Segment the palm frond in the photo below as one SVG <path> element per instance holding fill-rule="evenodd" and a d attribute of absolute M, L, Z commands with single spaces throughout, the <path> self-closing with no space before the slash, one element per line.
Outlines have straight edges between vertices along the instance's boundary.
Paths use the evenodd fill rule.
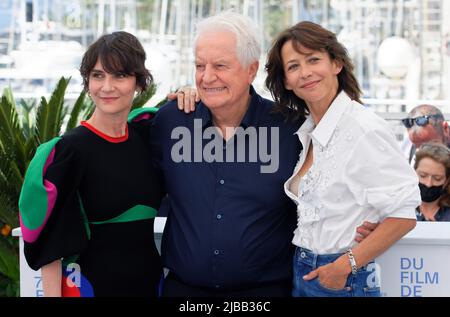
<path fill-rule="evenodd" d="M 76 101 L 71 111 L 69 120 L 66 126 L 66 131 L 68 131 L 76 127 L 79 122 L 80 115 L 81 115 L 83 111 L 87 108 L 89 104 L 85 102 L 86 92 L 82 91 Z"/>
<path fill-rule="evenodd" d="M 20 192 L 20 188 L 22 181 L 19 175 L 19 180 L 14 176 L 14 172 L 11 167 L 10 159 L 5 157 L 6 158 L 0 161 L 0 221 L 11 225 L 12 226 L 17 226 L 18 224 L 17 208 L 18 204 L 18 199 Z"/>
<path fill-rule="evenodd" d="M 169 101 L 167 97 L 158 102 L 156 106 L 155 107 L 155 108 L 159 108 L 165 104 Z"/>
<path fill-rule="evenodd" d="M 92 100 L 91 99 L 87 99 L 86 102 L 86 107 L 81 115 L 82 120 L 86 120 L 90 118 L 95 110 L 95 106 Z"/>
<path fill-rule="evenodd" d="M 15 250 L 10 247 L 3 239 L 0 239 L 0 273 L 6 276 L 12 280 L 19 280 L 19 273 L 18 258 Z"/>
<path fill-rule="evenodd" d="M 15 107 L 9 100 L 6 96 L 2 96 L 0 104 L 0 148 L 5 151 L 13 148 L 17 137 L 18 138 L 23 141 L 24 139 L 20 125 L 19 117 Z"/>
<path fill-rule="evenodd" d="M 20 125 L 21 125 L 24 137 L 27 139 L 33 136 L 35 132 L 33 128 L 34 123 L 31 117 L 31 116 L 33 112 L 36 107 L 36 103 L 35 99 L 26 101 L 22 99 L 21 99 L 19 103 L 20 107 L 20 119 L 21 117 Z"/>
<path fill-rule="evenodd" d="M 14 188 L 20 188 L 23 178 L 25 161 L 29 160 L 27 159 L 25 151 L 25 146 L 26 140 L 24 136 L 19 122 L 18 115 L 13 103 L 9 101 L 8 97 L 2 95 L 0 111 L 0 155 L 1 159 L 0 168 L 1 173 L 10 180 L 11 184 Z"/>
<path fill-rule="evenodd" d="M 59 135 L 61 131 L 61 127 L 64 119 L 62 115 L 64 104 L 64 97 L 66 89 L 70 80 L 63 77 L 58 81 L 56 89 L 53 92 L 48 103 L 44 96 L 41 99 L 40 105 L 38 107 L 36 117 L 36 133 L 38 137 L 39 143 L 44 143 Z"/>
<path fill-rule="evenodd" d="M 19 202 L 14 201 L 11 199 L 11 195 L 7 193 L 1 192 L 0 195 L 0 203 L 2 207 L 1 206 L 0 213 L 0 223 L 5 223 L 9 225 L 13 228 L 18 226 L 19 225 L 18 216 L 18 210 L 17 203 Z"/>
<path fill-rule="evenodd" d="M 157 87 L 156 84 L 152 83 L 154 84 L 149 85 L 147 89 L 138 95 L 134 98 L 133 103 L 131 110 L 131 111 L 135 109 L 143 107 L 148 101 L 156 92 Z"/>
<path fill-rule="evenodd" d="M 13 96 L 12 89 L 10 87 L 6 87 L 3 92 L 2 96 L 4 96 L 13 107 L 16 108 L 16 105 L 15 100 Z"/>

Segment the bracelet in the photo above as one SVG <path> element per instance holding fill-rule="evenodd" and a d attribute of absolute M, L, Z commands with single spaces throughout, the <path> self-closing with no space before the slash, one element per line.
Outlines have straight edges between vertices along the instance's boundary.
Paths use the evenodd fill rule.
<path fill-rule="evenodd" d="M 353 253 L 351 249 L 350 249 L 346 251 L 351 267 L 352 274 L 357 274 L 358 269 Z"/>

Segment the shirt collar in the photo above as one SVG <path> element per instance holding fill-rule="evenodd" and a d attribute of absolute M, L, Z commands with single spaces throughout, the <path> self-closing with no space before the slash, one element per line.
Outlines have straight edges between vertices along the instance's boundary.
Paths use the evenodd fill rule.
<path fill-rule="evenodd" d="M 299 137 L 301 142 L 305 145 L 305 142 L 307 138 L 306 135 L 310 133 L 313 138 L 323 147 L 327 145 L 337 127 L 338 123 L 340 119 L 347 109 L 348 105 L 351 101 L 350 97 L 342 90 L 337 96 L 328 109 L 316 128 L 311 115 L 308 115 L 304 123 L 296 133 Z"/>
<path fill-rule="evenodd" d="M 257 94 L 253 86 L 250 86 L 250 98 L 251 98 L 249 106 L 242 120 L 240 125 L 244 128 L 251 126 L 256 126 L 259 119 L 260 111 L 257 110 L 262 110 L 258 105 L 260 102 L 261 97 Z M 194 115 L 194 119 L 201 119 L 203 128 L 213 125 L 211 112 L 206 105 L 201 101 L 197 106 Z"/>
<path fill-rule="evenodd" d="M 322 147 L 325 147 L 328 143 L 337 127 L 339 121 L 346 110 L 347 106 L 351 101 L 350 97 L 343 91 L 339 93 L 328 109 L 319 123 L 312 133 L 312 136 L 320 143 Z"/>
<path fill-rule="evenodd" d="M 253 86 L 250 86 L 250 103 L 246 112 L 241 122 L 241 127 L 246 128 L 250 126 L 256 126 L 256 123 L 260 120 L 258 120 L 260 112 L 260 111 L 257 110 L 262 110 L 261 107 L 258 107 L 258 103 L 260 102 L 260 98 L 261 98 L 256 92 Z"/>
<path fill-rule="evenodd" d="M 441 207 L 436 213 L 434 217 L 435 219 L 435 221 L 441 221 L 441 220 L 446 212 L 448 212 L 446 209 Z M 419 205 L 416 209 L 416 216 L 418 221 L 426 221 L 425 217 L 420 210 Z"/>

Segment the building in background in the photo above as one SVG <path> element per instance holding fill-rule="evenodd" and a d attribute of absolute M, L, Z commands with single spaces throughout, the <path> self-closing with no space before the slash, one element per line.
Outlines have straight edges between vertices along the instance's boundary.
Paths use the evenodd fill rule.
<path fill-rule="evenodd" d="M 438 0 L 195 0 L 1 0 L 0 8 L 0 89 L 6 85 L 13 85 L 15 93 L 30 92 L 43 93 L 60 75 L 73 76 L 71 91 L 81 90 L 81 83 L 76 70 L 81 59 L 81 54 L 92 41 L 102 34 L 116 30 L 126 30 L 135 34 L 142 42 L 148 54 L 148 65 L 160 87 L 155 98 L 161 98 L 168 91 L 182 85 L 193 85 L 194 62 L 192 45 L 195 24 L 199 19 L 226 9 L 234 9 L 252 18 L 261 26 L 264 51 L 269 47 L 274 36 L 284 28 L 302 20 L 310 20 L 321 24 L 335 32 L 348 49 L 355 63 L 357 77 L 362 86 L 365 98 L 372 101 L 377 111 L 406 112 L 415 106 L 414 102 L 402 102 L 398 100 L 414 100 L 419 103 L 424 99 L 430 100 L 443 107 L 444 112 L 449 112 L 450 56 L 450 1 Z M 262 66 L 255 82 L 257 90 L 268 95 L 263 86 L 265 74 Z M 261 60 L 261 66 L 266 62 L 264 55 Z"/>

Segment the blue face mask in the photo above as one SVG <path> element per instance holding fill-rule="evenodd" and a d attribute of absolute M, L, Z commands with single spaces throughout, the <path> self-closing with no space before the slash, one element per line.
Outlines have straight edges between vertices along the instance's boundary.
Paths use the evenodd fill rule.
<path fill-rule="evenodd" d="M 443 193 L 444 189 L 444 185 L 439 186 L 435 186 L 429 187 L 421 183 L 419 183 L 420 192 L 421 194 L 421 198 L 423 202 L 433 202 L 439 199 Z"/>

